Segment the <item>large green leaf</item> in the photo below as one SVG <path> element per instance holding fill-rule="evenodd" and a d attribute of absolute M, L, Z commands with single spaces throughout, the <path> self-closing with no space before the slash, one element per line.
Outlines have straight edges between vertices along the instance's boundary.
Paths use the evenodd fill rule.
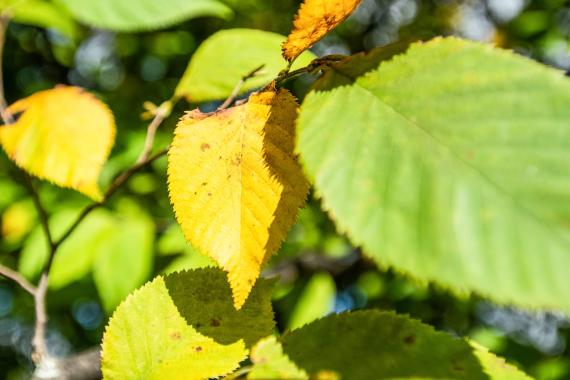
<path fill-rule="evenodd" d="M 295 368 L 292 364 L 310 374 L 316 374 L 323 371 L 334 371 L 343 378 L 354 380 L 409 378 L 436 379 L 494 379 L 529 380 L 526 375 L 480 348 L 475 349 L 465 341 L 444 333 L 434 331 L 431 327 L 409 318 L 392 313 L 368 310 L 331 316 L 320 320 L 286 334 L 281 339 L 283 353 L 274 347 L 270 347 L 275 365 L 263 363 L 262 374 L 284 370 L 291 371 Z M 257 367 L 259 360 L 253 360 Z M 255 352 L 259 355 L 257 346 Z"/>
<path fill-rule="evenodd" d="M 134 32 L 158 29 L 168 27 L 188 19 L 205 16 L 227 18 L 232 15 L 232 10 L 218 0 L 140 0 L 135 2 L 131 0 L 55 0 L 65 6 L 77 20 L 94 27 L 124 32 Z"/>
<path fill-rule="evenodd" d="M 422 280 L 433 281 L 453 289 L 473 291 L 499 302 L 570 311 L 570 285 L 566 268 L 570 266 L 570 164 L 570 82 L 559 72 L 512 53 L 477 43 L 449 38 L 412 46 L 406 54 L 397 57 L 348 85 L 345 80 L 339 87 L 314 92 L 308 95 L 301 109 L 298 148 L 307 171 L 340 229 L 344 231 L 383 267 L 389 266 Z"/>
<path fill-rule="evenodd" d="M 213 339 L 198 332 L 196 328 L 187 323 L 187 315 L 182 315 L 170 296 L 163 277 L 158 277 L 132 294 L 116 310 L 104 334 L 102 358 L 102 372 L 105 380 L 122 379 L 182 379 L 187 380 L 212 378 L 227 374 L 236 369 L 241 361 L 247 357 L 247 351 L 242 340 L 226 344 L 220 344 Z"/>
<path fill-rule="evenodd" d="M 51 2 L 43 0 L 0 0 L 0 10 L 8 13 L 13 21 L 18 23 L 27 24 L 43 28 L 52 28 L 73 39 L 77 37 L 78 32 L 76 23 L 65 10 Z"/>
<path fill-rule="evenodd" d="M 274 33 L 251 29 L 230 29 L 217 32 L 202 43 L 192 58 L 187 69 L 177 87 L 175 92 L 177 97 L 184 97 L 191 102 L 199 102 L 222 99 L 230 95 L 233 89 L 242 77 L 263 64 L 263 69 L 253 78 L 248 80 L 241 89 L 244 92 L 266 84 L 270 81 L 286 66 L 286 62 L 281 58 L 281 45 L 285 37 Z M 305 53 L 298 58 L 293 69 L 307 65 L 315 56 L 311 53 Z"/>

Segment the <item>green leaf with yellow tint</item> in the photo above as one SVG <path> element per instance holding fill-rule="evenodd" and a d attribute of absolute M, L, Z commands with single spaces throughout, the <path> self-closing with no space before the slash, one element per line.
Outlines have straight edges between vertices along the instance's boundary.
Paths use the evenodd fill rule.
<path fill-rule="evenodd" d="M 232 10 L 222 3 L 216 0 L 139 0 L 135 2 L 128 0 L 56 0 L 72 14 L 77 20 L 94 27 L 122 32 L 136 32 L 160 29 L 168 27 L 192 18 L 208 16 L 224 18 L 226 19 L 232 16 Z"/>
<path fill-rule="evenodd" d="M 285 37 L 275 33 L 252 29 L 230 29 L 217 32 L 203 42 L 193 55 L 188 67 L 178 85 L 175 92 L 177 97 L 183 97 L 192 102 L 202 102 L 223 99 L 229 96 L 238 82 L 246 75 L 262 65 L 262 69 L 252 78 L 248 79 L 241 88 L 242 93 L 262 86 L 271 81 L 286 66 L 286 62 L 279 56 L 281 45 Z M 308 65 L 315 57 L 312 53 L 308 52 L 299 57 L 293 68 L 294 69 Z"/>
<path fill-rule="evenodd" d="M 168 176 L 170 198 L 177 218 L 187 239 L 201 252 L 211 257 L 228 273 L 236 308 L 242 306 L 260 273 L 262 267 L 269 257 L 276 252 L 295 220 L 298 210 L 304 203 L 308 188 L 308 184 L 304 177 L 293 153 L 295 131 L 293 125 L 298 112 L 295 99 L 286 89 L 277 92 L 269 91 L 252 95 L 247 103 L 211 114 L 204 114 L 199 111 L 191 112 L 179 122 L 169 153 Z"/>
<path fill-rule="evenodd" d="M 501 303 L 513 303 L 529 307 L 570 311 L 570 286 L 566 269 L 570 264 L 570 230 L 567 222 L 570 218 L 570 130 L 570 81 L 560 72 L 509 52 L 478 43 L 452 38 L 439 39 L 423 44 L 414 44 L 406 53 L 381 64 L 378 69 L 358 78 L 342 77 L 340 81 L 330 80 L 305 98 L 298 122 L 298 147 L 307 172 L 339 228 L 382 267 L 390 267 L 423 281 L 433 281 L 451 289 L 474 292 Z"/>
<path fill-rule="evenodd" d="M 105 331 L 102 347 L 102 371 L 105 380 L 124 379 L 140 379 L 157 380 L 161 379 L 184 380 L 198 380 L 226 375 L 236 369 L 241 361 L 247 357 L 247 351 L 242 340 L 227 344 L 221 344 L 209 337 L 198 332 L 195 327 L 189 325 L 172 300 L 163 278 L 159 276 L 129 296 L 116 310 Z"/>
<path fill-rule="evenodd" d="M 36 93 L 11 105 L 7 110 L 17 118 L 14 123 L 0 127 L 0 143 L 10 158 L 19 166 L 28 172 L 40 178 L 49 180 L 57 185 L 74 189 L 98 201 L 103 199 L 98 184 L 99 175 L 114 143 L 115 133 L 115 124 L 113 115 L 106 105 L 90 94 L 77 87 L 60 86 L 53 89 Z"/>

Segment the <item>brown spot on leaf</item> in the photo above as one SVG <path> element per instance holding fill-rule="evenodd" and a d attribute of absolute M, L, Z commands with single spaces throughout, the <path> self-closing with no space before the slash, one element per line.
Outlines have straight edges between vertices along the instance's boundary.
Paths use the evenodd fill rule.
<path fill-rule="evenodd" d="M 201 352 L 202 351 L 202 347 L 200 346 L 196 346 L 195 349 L 196 352 Z"/>
<path fill-rule="evenodd" d="M 411 345 L 415 343 L 416 339 L 417 338 L 413 335 L 409 335 L 404 338 L 404 342 L 409 345 Z"/>
<path fill-rule="evenodd" d="M 180 340 L 181 338 L 182 337 L 180 332 L 179 331 L 175 331 L 171 333 L 170 334 L 170 338 L 173 340 Z"/>
<path fill-rule="evenodd" d="M 461 364 L 454 361 L 452 364 L 452 369 L 457 372 L 463 372 L 465 370 L 463 366 Z"/>
<path fill-rule="evenodd" d="M 219 327 L 220 325 L 220 321 L 218 319 L 214 318 L 211 321 L 210 325 L 213 327 Z"/>
<path fill-rule="evenodd" d="M 232 164 L 237 166 L 241 164 L 242 161 L 241 156 L 237 155 L 239 156 L 234 157 L 231 162 Z"/>
<path fill-rule="evenodd" d="M 202 143 L 200 147 L 200 148 L 202 151 L 203 152 L 204 152 L 209 149 L 210 149 L 210 145 L 207 143 Z"/>

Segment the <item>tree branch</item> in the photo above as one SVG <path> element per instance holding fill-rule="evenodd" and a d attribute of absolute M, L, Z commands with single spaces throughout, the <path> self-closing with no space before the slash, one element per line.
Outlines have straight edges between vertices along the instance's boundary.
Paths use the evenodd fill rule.
<path fill-rule="evenodd" d="M 49 269 L 53 260 L 57 248 L 53 240 L 51 232 L 49 228 L 47 214 L 34 187 L 33 182 L 29 175 L 25 174 L 25 182 L 31 196 L 39 217 L 40 223 L 45 234 L 48 245 L 49 254 L 46 269 L 43 271 L 37 288 L 33 290 L 31 284 L 22 282 L 22 278 L 6 271 L 6 267 L 3 271 L 11 277 L 5 276 L 14 280 L 30 293 L 34 298 L 36 319 L 34 336 L 32 342 L 33 352 L 32 359 L 35 363 L 39 363 L 48 355 L 45 342 L 45 329 L 47 321 L 47 314 L 45 304 L 45 295 L 47 291 Z M 12 124 L 13 118 L 8 110 L 5 96 L 2 70 L 0 68 L 0 114 L 5 125 Z M 0 14 L 0 67 L 1 67 L 4 46 L 7 27 L 9 23 L 9 17 L 4 14 Z"/>
<path fill-rule="evenodd" d="M 32 355 L 32 360 L 39 365 L 45 360 L 49 360 L 50 357 L 45 340 L 46 327 L 48 318 L 47 313 L 46 302 L 45 302 L 48 285 L 49 270 L 43 269 L 37 289 L 34 295 L 35 313 L 35 326 L 34 335 L 32 339 L 32 346 L 33 350 Z M 56 250 L 55 249 L 50 253 L 50 257 L 54 256 Z"/>
<path fill-rule="evenodd" d="M 33 296 L 35 295 L 36 289 L 27 279 L 17 272 L 1 264 L 0 265 L 0 275 L 15 282 L 16 283 Z"/>
<path fill-rule="evenodd" d="M 7 29 L 10 19 L 8 15 L 4 13 L 0 13 L 0 115 L 5 125 L 12 124 L 13 118 L 11 114 L 7 110 L 7 103 L 5 97 L 4 91 L 3 74 L 3 58 L 2 60 L 6 33 Z"/>
<path fill-rule="evenodd" d="M 37 210 L 40 223 L 46 237 L 48 248 L 50 252 L 50 256 L 54 249 L 54 240 L 49 227 L 48 221 L 48 217 L 47 213 L 40 200 L 39 195 L 34 186 L 33 180 L 27 173 L 23 172 L 24 179 L 27 187 L 32 198 L 34 206 Z"/>
<path fill-rule="evenodd" d="M 110 199 L 115 192 L 120 189 L 123 184 L 133 175 L 141 169 L 154 161 L 167 154 L 169 148 L 165 148 L 156 153 L 145 160 L 134 165 L 116 177 L 109 188 L 104 195 L 104 199 L 100 202 L 95 202 L 85 207 L 74 222 L 55 243 L 56 247 L 58 247 L 70 236 L 83 220 L 87 216 L 94 210 L 101 206 Z"/>

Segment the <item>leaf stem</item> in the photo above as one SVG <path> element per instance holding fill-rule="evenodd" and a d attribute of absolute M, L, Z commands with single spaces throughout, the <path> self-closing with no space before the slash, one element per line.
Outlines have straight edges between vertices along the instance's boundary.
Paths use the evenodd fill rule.
<path fill-rule="evenodd" d="M 162 103 L 154 112 L 154 117 L 148 127 L 144 145 L 143 149 L 136 161 L 136 165 L 144 162 L 150 157 L 154 143 L 155 136 L 157 130 L 161 124 L 171 113 L 174 101 L 169 100 Z"/>
<path fill-rule="evenodd" d="M 279 85 L 283 84 L 282 83 L 295 77 L 307 73 L 312 73 L 316 71 L 320 70 L 329 65 L 341 61 L 347 57 L 343 55 L 329 55 L 319 58 L 315 59 L 308 65 L 304 67 L 291 71 L 287 69 L 282 71 L 277 77 L 274 81 Z"/>
<path fill-rule="evenodd" d="M 227 108 L 233 104 L 235 100 L 241 91 L 244 84 L 250 79 L 254 77 L 260 73 L 265 66 L 265 64 L 262 64 L 254 69 L 250 72 L 242 77 L 233 89 L 230 95 L 217 109 L 218 111 L 223 110 Z"/>

